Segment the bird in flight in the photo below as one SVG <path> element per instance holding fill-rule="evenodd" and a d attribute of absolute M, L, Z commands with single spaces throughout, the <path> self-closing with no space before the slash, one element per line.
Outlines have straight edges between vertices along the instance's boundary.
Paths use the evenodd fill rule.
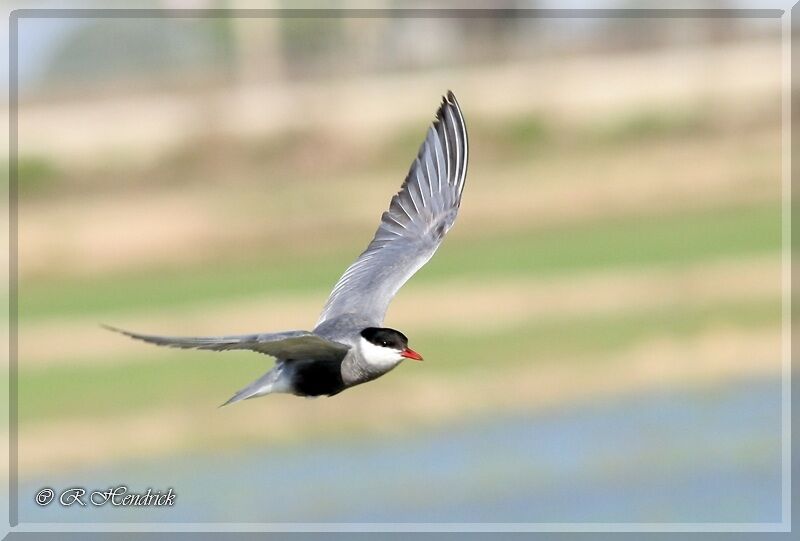
<path fill-rule="evenodd" d="M 288 393 L 301 396 L 335 395 L 350 387 L 373 380 L 387 373 L 405 359 L 422 360 L 422 356 L 408 346 L 408 338 L 400 331 L 382 326 L 389 303 L 403 284 L 432 257 L 456 219 L 466 178 L 468 155 L 468 142 L 464 118 L 453 92 L 448 92 L 441 104 L 403 184 L 391 201 L 370 244 L 336 283 L 313 331 L 296 330 L 283 332 L 209 337 L 175 337 L 140 334 L 106 326 L 110 330 L 122 333 L 132 338 L 167 347 L 221 351 L 228 350 L 250 350 L 272 356 L 277 362 L 271 370 L 233 395 L 224 405 L 273 393 Z"/>

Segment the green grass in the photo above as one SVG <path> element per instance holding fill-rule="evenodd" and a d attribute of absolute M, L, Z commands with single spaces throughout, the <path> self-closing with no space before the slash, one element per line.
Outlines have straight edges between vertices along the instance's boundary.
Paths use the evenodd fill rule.
<path fill-rule="evenodd" d="M 63 180 L 63 174 L 53 161 L 41 156 L 20 156 L 18 160 L 18 183 L 19 197 L 25 197 L 49 192 Z M 4 162 L 0 168 L 0 184 L 6 192 L 9 187 L 9 164 Z"/>
<path fill-rule="evenodd" d="M 200 351 L 184 352 L 145 348 L 137 360 L 118 359 L 107 365 L 94 364 L 50 367 L 45 370 L 22 371 L 19 378 L 19 412 L 21 422 L 80 417 L 106 417 L 177 405 L 185 406 L 202 400 L 210 411 L 223 402 L 238 389 L 264 372 L 272 365 L 271 358 L 262 355 L 230 352 L 223 355 Z"/>
<path fill-rule="evenodd" d="M 631 113 L 614 117 L 583 128 L 583 134 L 589 142 L 604 144 L 610 143 L 617 144 L 626 143 L 636 140 L 650 140 L 667 137 L 706 135 L 711 129 L 711 118 L 707 115 L 698 110 L 665 110 L 657 109 L 636 111 Z"/>
<path fill-rule="evenodd" d="M 581 356 L 587 354 L 607 355 L 654 337 L 684 339 L 698 334 L 711 327 L 737 328 L 750 330 L 777 324 L 781 317 L 781 305 L 779 299 L 763 299 L 751 301 L 729 301 L 703 306 L 670 306 L 647 311 L 628 312 L 610 315 L 596 315 L 564 319 L 552 318 L 525 322 L 515 328 L 508 328 L 480 334 L 451 332 L 435 335 L 423 333 L 413 338 L 428 359 L 435 359 L 430 365 L 431 370 L 450 374 L 472 370 L 485 370 L 487 362 L 496 365 L 519 362 L 539 362 L 571 356 Z"/>
<path fill-rule="evenodd" d="M 538 276 L 577 272 L 616 267 L 645 267 L 653 265 L 677 265 L 734 256 L 775 251 L 780 247 L 780 207 L 776 203 L 745 208 L 732 208 L 671 215 L 632 217 L 570 227 L 514 233 L 496 238 L 489 238 L 447 247 L 424 268 L 420 274 L 428 279 L 460 275 L 480 277 L 531 275 Z"/>
<path fill-rule="evenodd" d="M 628 348 L 649 338 L 662 337 L 686 338 L 718 326 L 751 330 L 777 324 L 780 320 L 780 303 L 778 299 L 765 299 L 756 301 L 718 303 L 706 306 L 673 307 L 615 315 L 526 321 L 515 327 L 484 333 L 437 332 L 414 334 L 412 344 L 425 354 L 424 371 L 399 370 L 377 384 L 386 385 L 407 377 L 444 378 L 468 376 L 471 372 L 485 370 L 489 362 L 493 368 L 507 367 L 515 363 L 532 363 L 553 361 L 575 355 L 605 356 Z M 150 361 L 119 359 L 107 365 L 63 365 L 45 369 L 23 370 L 20 375 L 20 420 L 26 422 L 81 417 L 110 416 L 176 406 L 186 407 L 193 404 L 211 411 L 238 389 L 264 372 L 272 363 L 270 358 L 247 352 L 223 353 L 191 351 L 177 352 L 143 346 L 142 356 L 150 356 Z"/>
<path fill-rule="evenodd" d="M 492 279 L 518 276 L 539 276 L 587 271 L 602 268 L 682 264 L 757 253 L 778 252 L 780 245 L 780 217 L 778 203 L 740 208 L 728 208 L 659 216 L 637 216 L 553 228 L 524 230 L 477 238 L 468 238 L 456 229 L 436 256 L 414 279 L 415 284 L 456 278 Z M 360 244 L 341 249 L 341 253 L 323 258 L 299 257 L 256 257 L 246 260 L 226 260 L 195 267 L 177 267 L 91 278 L 20 282 L 20 318 L 23 322 L 45 317 L 95 314 L 98 318 L 119 313 L 190 307 L 194 304 L 272 294 L 283 297 L 301 292 L 318 294 L 321 305 L 333 283 L 362 248 Z"/>

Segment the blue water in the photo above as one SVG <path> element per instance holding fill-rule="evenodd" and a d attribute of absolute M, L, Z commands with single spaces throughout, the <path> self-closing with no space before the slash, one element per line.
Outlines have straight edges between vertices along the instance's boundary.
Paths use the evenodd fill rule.
<path fill-rule="evenodd" d="M 22 480 L 20 514 L 22 522 L 467 522 L 777 522 L 781 521 L 780 384 L 778 380 L 756 380 L 719 387 L 657 392 L 564 406 L 545 411 L 481 417 L 400 438 L 376 438 L 315 442 L 292 448 L 263 447 L 216 454 L 203 453 L 122 464 L 72 473 L 59 478 Z M 45 485 L 58 490 L 75 485 L 102 489 L 124 482 L 136 490 L 173 488 L 177 495 L 175 508 L 60 507 L 57 503 L 41 508 L 32 501 L 35 491 Z"/>

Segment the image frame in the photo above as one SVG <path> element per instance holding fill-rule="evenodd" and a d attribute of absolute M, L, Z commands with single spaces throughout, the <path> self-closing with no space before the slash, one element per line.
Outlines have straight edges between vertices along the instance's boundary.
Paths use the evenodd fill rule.
<path fill-rule="evenodd" d="M 794 269 L 792 259 L 793 245 L 792 196 L 800 170 L 800 161 L 793 159 L 800 145 L 792 140 L 791 132 L 800 108 L 796 90 L 800 84 L 793 68 L 800 56 L 792 39 L 797 23 L 791 22 L 796 6 L 789 9 L 429 9 L 68 9 L 17 9 L 9 14 L 9 294 L 8 443 L 9 447 L 7 539 L 48 537 L 86 539 L 85 534 L 110 534 L 121 539 L 132 533 L 175 537 L 178 532 L 218 539 L 221 533 L 250 534 L 257 532 L 272 532 L 276 534 L 304 534 L 320 536 L 328 533 L 369 535 L 372 540 L 378 532 L 388 533 L 445 534 L 458 532 L 479 535 L 490 533 L 518 534 L 540 532 L 546 538 L 600 533 L 600 537 L 617 538 L 614 533 L 674 534 L 683 539 L 694 538 L 688 535 L 767 532 L 790 535 L 795 506 L 792 502 L 791 489 L 797 468 L 792 469 L 794 423 L 800 416 L 792 400 L 792 318 L 794 307 L 791 286 Z M 20 523 L 19 518 L 18 440 L 19 434 L 18 389 L 18 230 L 19 160 L 18 156 L 19 88 L 19 22 L 24 19 L 55 18 L 214 18 L 218 17 L 255 18 L 431 18 L 531 17 L 536 18 L 772 18 L 781 20 L 782 76 L 781 102 L 782 118 L 782 177 L 781 232 L 782 270 L 782 522 L 773 523 L 444 523 L 103 523 Z"/>

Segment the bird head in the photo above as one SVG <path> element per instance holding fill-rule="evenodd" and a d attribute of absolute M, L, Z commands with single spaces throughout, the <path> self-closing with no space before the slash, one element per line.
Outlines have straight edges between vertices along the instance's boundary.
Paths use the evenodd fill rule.
<path fill-rule="evenodd" d="M 408 347 L 408 339 L 404 334 L 396 330 L 389 328 L 368 327 L 361 331 L 361 350 L 365 360 L 372 365 L 381 366 L 394 366 L 405 358 L 422 361 L 422 356 Z"/>

